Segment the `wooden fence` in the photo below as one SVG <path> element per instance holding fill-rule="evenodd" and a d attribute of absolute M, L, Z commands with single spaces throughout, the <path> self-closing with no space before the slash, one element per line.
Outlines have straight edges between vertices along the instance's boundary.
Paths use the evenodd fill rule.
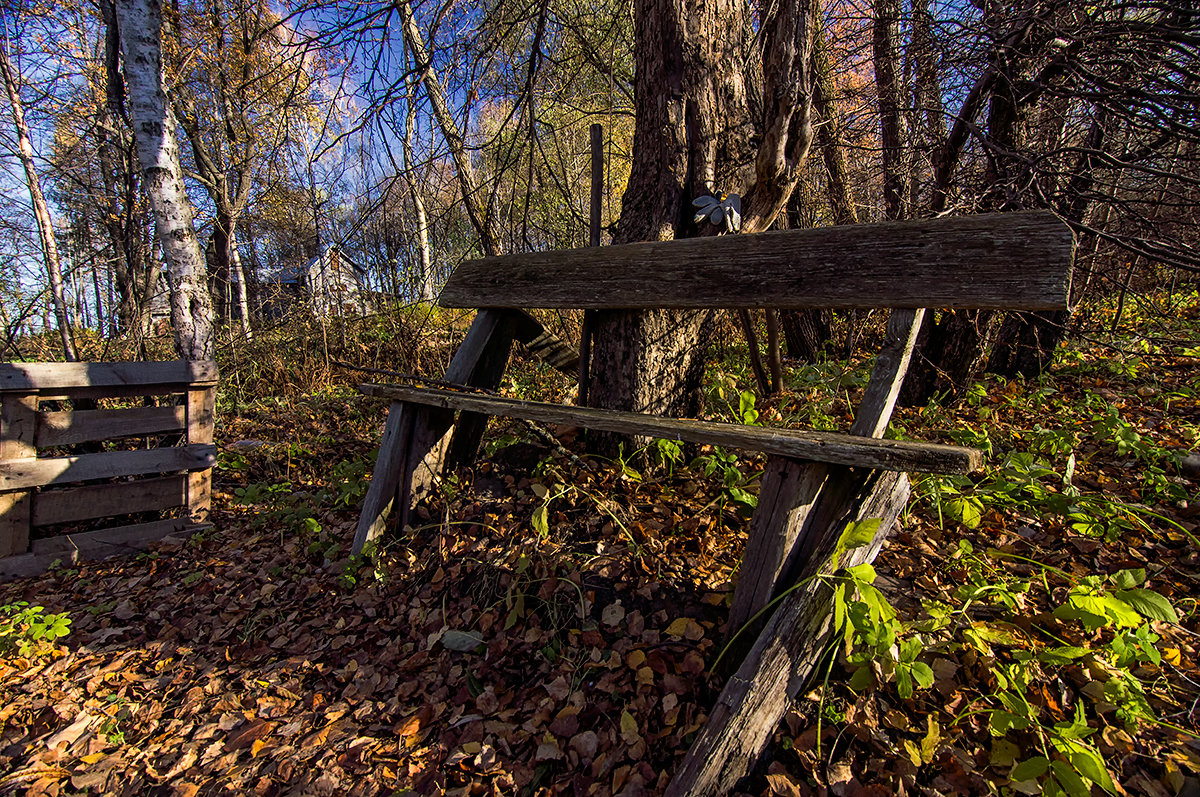
<path fill-rule="evenodd" d="M 215 362 L 173 362 L 139 363 L 0 363 L 0 579 L 38 574 L 57 560 L 67 563 L 83 558 L 98 558 L 144 548 L 150 542 L 170 534 L 195 532 L 207 519 L 211 493 L 211 469 L 216 461 L 213 443 L 214 403 L 218 374 Z"/>

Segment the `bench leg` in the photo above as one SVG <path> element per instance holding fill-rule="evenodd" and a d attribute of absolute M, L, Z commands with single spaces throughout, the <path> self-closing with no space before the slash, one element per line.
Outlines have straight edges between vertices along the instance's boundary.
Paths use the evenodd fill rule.
<path fill-rule="evenodd" d="M 456 425 L 453 412 L 394 401 L 390 409 L 372 479 L 356 531 L 352 552 L 358 555 L 366 544 L 380 537 L 392 520 L 402 526 L 413 503 L 428 493 L 444 468 L 468 464 L 473 460 L 486 425 L 486 417 L 464 412 Z M 453 383 L 489 389 L 498 387 L 507 366 L 517 319 L 510 311 L 485 310 L 478 313 L 447 369 L 445 380 Z"/>
<path fill-rule="evenodd" d="M 398 502 L 398 490 L 403 476 L 407 470 L 407 452 L 412 431 L 414 418 L 414 408 L 402 402 L 393 402 L 390 407 L 373 474 L 360 517 L 352 548 L 353 555 L 361 554 L 366 544 L 379 538 L 385 530 L 388 518 Z"/>
<path fill-rule="evenodd" d="M 862 488 L 863 500 L 853 519 L 881 518 L 880 526 L 871 544 L 847 552 L 836 565 L 830 563 L 839 535 L 826 535 L 800 573 L 804 585 L 785 596 L 734 676 L 729 678 L 709 717 L 665 793 L 669 797 L 698 797 L 728 793 L 757 759 L 797 694 L 822 658 L 832 631 L 833 586 L 817 575 L 831 573 L 835 567 L 848 567 L 872 561 L 909 497 L 909 483 L 906 474 L 874 471 L 867 474 Z"/>
<path fill-rule="evenodd" d="M 739 581 L 730 615 L 729 634 L 733 634 L 769 603 L 779 589 L 791 585 L 816 546 L 829 534 L 839 534 L 861 496 L 865 476 L 849 468 L 818 463 L 803 463 L 776 457 L 770 460 L 762 479 L 758 507 L 754 515 L 739 572 Z M 885 344 L 879 354 L 851 433 L 877 438 L 885 433 L 910 361 L 925 310 L 898 309 L 890 315 Z"/>
<path fill-rule="evenodd" d="M 771 601 L 780 582 L 783 571 L 809 512 L 821 493 L 829 468 L 821 463 L 801 462 L 781 457 L 770 457 L 762 477 L 758 505 L 752 517 L 745 549 L 740 563 L 738 580 L 730 613 L 728 632 L 731 636 Z"/>
<path fill-rule="evenodd" d="M 520 317 L 512 311 L 484 310 L 478 314 L 465 340 L 456 353 L 446 373 L 446 381 L 491 390 L 498 388 L 508 364 L 514 337 L 520 324 Z M 435 475 L 443 470 L 470 465 L 474 460 L 487 425 L 487 416 L 475 413 L 462 412 L 458 418 L 449 447 L 444 453 L 444 460 L 430 461 L 429 474 Z"/>

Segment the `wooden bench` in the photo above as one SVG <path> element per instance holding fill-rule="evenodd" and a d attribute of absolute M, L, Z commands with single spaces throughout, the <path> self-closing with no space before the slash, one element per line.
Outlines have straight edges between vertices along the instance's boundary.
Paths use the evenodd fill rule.
<path fill-rule="evenodd" d="M 438 299 L 442 306 L 481 308 L 443 379 L 464 390 L 363 384 L 362 392 L 392 400 L 376 466 L 355 539 L 355 553 L 382 533 L 391 514 L 402 517 L 444 469 L 471 463 L 489 414 L 765 452 L 768 458 L 740 569 L 729 625 L 732 632 L 754 617 L 785 588 L 829 568 L 872 560 L 909 498 L 907 471 L 966 473 L 982 464 L 980 452 L 956 446 L 883 440 L 927 308 L 1018 310 L 1062 309 L 1067 306 L 1073 234 L 1050 213 L 1031 212 L 704 238 L 497 257 L 463 263 L 453 274 Z M 891 308 L 887 336 L 848 433 L 768 428 L 513 400 L 468 391 L 497 389 L 506 367 L 514 336 L 543 342 L 525 308 L 567 309 L 745 308 Z M 829 598 L 814 578 L 781 602 L 726 688 L 668 793 L 709 794 L 728 790 L 766 742 L 827 635 Z M 881 519 L 874 541 L 831 563 L 840 534 L 850 520 Z"/>

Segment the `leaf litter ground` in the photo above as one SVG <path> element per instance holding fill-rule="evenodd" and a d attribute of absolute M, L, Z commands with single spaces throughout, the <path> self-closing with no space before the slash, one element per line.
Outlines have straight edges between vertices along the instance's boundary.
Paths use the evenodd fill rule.
<path fill-rule="evenodd" d="M 212 529 L 185 541 L 168 540 L 143 556 L 92 563 L 0 587 L 0 605 L 23 599 L 69 615 L 72 631 L 49 656 L 0 659 L 0 790 L 44 794 L 359 794 L 400 793 L 637 795 L 660 792 L 680 763 L 723 682 L 710 668 L 722 648 L 729 592 L 748 521 L 727 480 L 694 467 L 643 469 L 570 457 L 534 442 L 502 448 L 444 485 L 441 497 L 423 508 L 420 526 L 388 542 L 374 561 L 344 559 L 383 409 L 335 390 L 317 399 L 247 406 L 225 418 Z M 1037 582 L 1046 564 L 1080 576 L 1140 568 L 1152 572 L 1151 585 L 1177 605 L 1181 624 L 1154 623 L 1163 659 L 1135 666 L 1157 715 L 1174 726 L 1120 722 L 1096 695 L 1089 701 L 1095 742 L 1123 791 L 1151 796 L 1200 793 L 1200 748 L 1188 734 L 1197 726 L 1196 483 L 1166 472 L 1191 499 L 1154 501 L 1136 457 L 1080 439 L 1072 483 L 1165 517 L 1106 536 L 1022 504 L 989 503 L 954 520 L 926 489 L 876 563 L 880 587 L 904 617 L 917 621 L 931 601 L 949 601 L 977 574 L 985 550 L 991 583 Z M 1016 594 L 1018 613 L 982 608 L 969 622 L 981 645 L 931 645 L 920 654 L 937 677 L 932 687 L 903 700 L 882 672 L 864 692 L 850 691 L 844 656 L 784 719 L 764 760 L 742 787 L 749 794 L 982 794 L 1013 790 L 1007 777 L 1019 755 L 972 706 L 996 689 L 996 666 L 1028 646 L 1034 623 L 1049 624 L 1055 588 L 1036 586 Z M 1058 376 L 1058 396 L 1097 396 L 1118 406 L 1127 427 L 1164 448 L 1193 448 L 1198 402 L 1180 394 L 1186 370 L 1169 370 L 1139 397 L 1136 377 L 1097 377 L 1082 365 Z M 997 449 L 1018 448 L 1039 429 L 1079 419 L 1039 417 L 1024 384 L 990 384 L 957 413 L 904 412 L 900 424 L 943 431 L 987 425 Z M 1029 701 L 1052 720 L 1068 720 L 1097 678 L 1095 662 L 1074 661 L 1028 686 Z M 1060 624 L 1064 642 L 1086 646 L 1102 640 Z M 822 408 L 836 421 L 845 420 L 846 403 L 833 397 Z M 744 459 L 736 463 L 744 478 L 762 466 Z"/>

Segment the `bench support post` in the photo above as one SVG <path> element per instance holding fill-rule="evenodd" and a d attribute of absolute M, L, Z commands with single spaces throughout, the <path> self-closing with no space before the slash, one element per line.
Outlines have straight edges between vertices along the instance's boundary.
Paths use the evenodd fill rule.
<path fill-rule="evenodd" d="M 853 486 L 859 479 L 850 468 L 771 457 L 761 482 L 758 508 L 752 519 L 728 626 L 731 635 L 763 608 L 783 588 L 791 584 L 819 538 L 830 533 L 840 533 L 847 513 L 853 510 Z M 925 310 L 896 310 L 889 319 L 886 342 L 875 363 L 873 373 L 850 432 L 880 439 L 886 430 L 909 363 Z"/>
<path fill-rule="evenodd" d="M 910 487 L 906 474 L 773 458 L 768 465 L 742 564 L 729 625 L 730 634 L 743 626 L 787 586 L 803 584 L 784 598 L 731 678 L 666 793 L 673 796 L 725 794 L 746 773 L 767 743 L 776 726 L 822 656 L 831 632 L 833 589 L 827 577 L 840 568 L 873 561 L 908 499 Z M 877 438 L 885 433 L 923 320 L 924 310 L 896 310 L 889 321 L 886 344 L 879 355 L 851 432 Z M 830 561 L 847 522 L 879 518 L 881 522 L 870 545 L 844 553 L 839 561 Z M 745 628 L 750 637 L 757 628 Z"/>
<path fill-rule="evenodd" d="M 456 426 L 451 411 L 397 401 L 391 405 L 374 472 L 356 532 L 352 553 L 360 554 L 365 545 L 381 536 L 394 514 L 398 526 L 403 527 L 412 503 L 427 493 L 448 462 L 453 466 L 468 464 L 473 460 L 486 425 L 486 416 L 463 412 Z M 445 380 L 451 383 L 491 390 L 499 386 L 505 370 L 521 314 L 505 310 L 483 310 L 478 313 L 446 371 Z"/>
<path fill-rule="evenodd" d="M 854 519 L 881 518 L 879 529 L 870 545 L 847 552 L 836 565 L 830 561 L 840 534 L 823 538 L 800 573 L 802 586 L 785 596 L 737 671 L 728 681 L 704 726 L 665 792 L 668 797 L 705 797 L 728 793 L 758 757 L 794 698 L 822 658 L 831 633 L 833 589 L 828 578 L 836 569 L 872 561 L 907 501 L 910 489 L 906 473 L 871 471 L 855 491 L 860 499 Z"/>

